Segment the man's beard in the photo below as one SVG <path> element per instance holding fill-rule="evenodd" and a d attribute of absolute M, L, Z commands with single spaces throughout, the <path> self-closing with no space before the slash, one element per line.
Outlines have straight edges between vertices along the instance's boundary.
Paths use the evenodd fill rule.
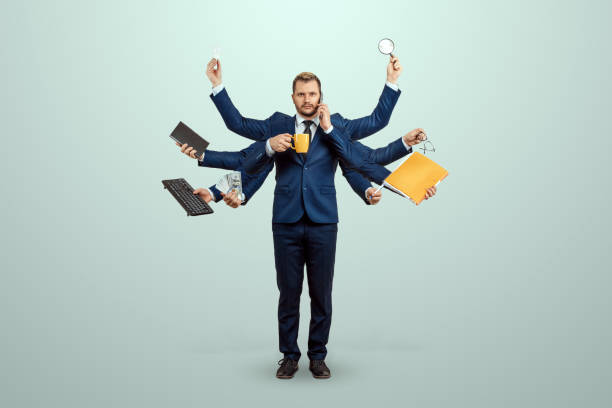
<path fill-rule="evenodd" d="M 299 112 L 301 115 L 306 116 L 311 116 L 315 114 L 316 112 L 316 107 L 311 107 L 313 108 L 301 108 Z M 311 110 L 306 110 L 306 109 L 310 109 Z"/>
<path fill-rule="evenodd" d="M 317 110 L 318 101 L 317 104 L 310 105 L 313 107 L 311 108 L 304 108 L 303 106 L 298 109 L 298 111 L 301 115 L 306 116 L 314 116 Z M 310 111 L 307 111 L 307 109 L 310 109 Z"/>

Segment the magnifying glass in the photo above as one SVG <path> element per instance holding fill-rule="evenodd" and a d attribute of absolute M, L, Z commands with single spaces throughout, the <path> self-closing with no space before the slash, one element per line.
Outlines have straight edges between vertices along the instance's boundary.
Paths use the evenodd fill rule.
<path fill-rule="evenodd" d="M 394 50 L 394 43 L 391 39 L 385 38 L 381 40 L 380 40 L 378 44 L 378 48 L 381 53 L 387 55 L 391 55 L 389 56 L 394 57 L 392 53 Z"/>

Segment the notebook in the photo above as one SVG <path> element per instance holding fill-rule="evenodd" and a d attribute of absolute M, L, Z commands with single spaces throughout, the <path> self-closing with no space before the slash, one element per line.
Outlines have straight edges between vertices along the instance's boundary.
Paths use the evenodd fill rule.
<path fill-rule="evenodd" d="M 205 151 L 209 144 L 209 143 L 190 128 L 182 122 L 180 122 L 172 132 L 170 136 L 172 139 L 180 143 L 181 145 L 187 143 L 191 147 L 193 147 L 196 151 L 196 155 L 200 160 L 202 155 Z"/>
<path fill-rule="evenodd" d="M 426 189 L 435 185 L 435 186 L 448 175 L 448 171 L 429 158 L 418 152 L 413 152 L 388 177 L 383 182 L 383 186 L 411 200 L 417 205 L 421 203 L 425 197 Z"/>

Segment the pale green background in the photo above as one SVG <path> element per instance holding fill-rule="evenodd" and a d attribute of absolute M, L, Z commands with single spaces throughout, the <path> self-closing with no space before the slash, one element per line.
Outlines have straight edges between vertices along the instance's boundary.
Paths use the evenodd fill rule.
<path fill-rule="evenodd" d="M 608 407 L 612 405 L 611 376 L 610 179 L 610 2 L 494 1 L 457 2 L 184 2 L 95 2 L 72 1 L 3 3 L 0 28 L 2 35 L 2 227 L 0 371 L 0 406 L 7 407 L 409 406 L 414 407 Z M 386 60 L 375 47 L 380 37 L 392 38 L 405 69 L 398 84 L 404 90 L 388 127 L 364 142 L 378 148 L 415 127 L 424 127 L 438 150 L 433 157 L 451 172 L 434 198 L 417 207 L 387 192 L 379 206 L 366 207 L 337 172 L 340 219 L 334 288 L 334 311 L 328 360 L 334 377 L 317 382 L 308 374 L 306 357 L 293 381 L 274 379 L 278 353 L 276 314 L 277 295 L 270 224 L 274 182 L 272 175 L 248 206 L 234 210 L 216 203 L 213 216 L 189 218 L 162 187 L 161 179 L 184 177 L 196 187 L 212 185 L 225 171 L 199 168 L 173 145 L 167 134 L 182 119 L 220 150 L 240 150 L 250 142 L 226 130 L 208 95 L 211 89 L 203 70 L 215 47 L 221 47 L 225 85 L 244 115 L 263 119 L 276 110 L 292 113 L 290 81 L 301 70 L 319 74 L 329 108 L 351 118 L 370 114 L 384 85 Z M 309 314 L 306 282 L 299 344 L 305 354 Z"/>

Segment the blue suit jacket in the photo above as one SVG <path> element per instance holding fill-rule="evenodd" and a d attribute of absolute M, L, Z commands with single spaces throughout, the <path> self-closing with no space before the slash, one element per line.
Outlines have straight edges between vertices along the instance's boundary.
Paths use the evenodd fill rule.
<path fill-rule="evenodd" d="M 254 174 L 247 173 L 243 165 L 249 153 L 259 150 L 261 144 L 266 142 L 256 142 L 238 152 L 234 152 L 207 150 L 202 162 L 198 161 L 198 166 L 204 167 L 225 169 L 229 170 L 240 171 L 243 184 L 243 191 L 245 198 L 242 205 L 246 204 L 262 185 L 273 167 L 273 163 L 272 159 L 262 170 Z M 370 160 L 379 164 L 384 165 L 391 163 L 403 157 L 412 151 L 411 148 L 407 151 L 400 138 L 384 147 L 376 149 L 372 149 L 356 141 L 369 156 Z M 354 190 L 365 202 L 367 205 L 371 205 L 364 197 L 364 192 L 371 184 L 365 183 L 362 176 L 356 173 L 355 169 L 343 167 L 343 174 L 347 179 Z M 214 195 L 215 202 L 221 201 L 222 197 L 220 192 L 215 185 L 208 187 Z"/>
<path fill-rule="evenodd" d="M 298 154 L 292 149 L 274 155 L 273 160 L 276 166 L 276 185 L 274 194 L 273 215 L 273 223 L 295 223 L 306 213 L 314 223 L 338 223 L 338 217 L 334 176 L 338 163 L 338 159 L 332 146 L 323 139 L 322 130 L 318 128 L 307 155 Z M 243 117 L 235 107 L 225 89 L 218 94 L 211 97 L 228 128 L 236 133 L 254 140 L 265 141 L 272 136 L 283 133 L 293 134 L 295 130 L 295 117 L 277 112 L 265 120 L 257 120 Z M 370 135 L 383 128 L 389 121 L 392 109 L 397 101 L 400 92 L 385 86 L 378 105 L 370 116 L 354 120 L 347 120 L 337 114 L 332 115 L 333 130 L 330 135 L 340 140 L 345 138 L 345 134 L 357 139 Z M 265 144 L 258 144 L 247 157 L 243 165 L 247 172 L 256 173 L 273 161 L 265 153 Z M 356 175 L 354 170 L 341 163 L 344 174 L 355 191 L 365 201 L 364 192 L 369 187 L 369 183 Z"/>

